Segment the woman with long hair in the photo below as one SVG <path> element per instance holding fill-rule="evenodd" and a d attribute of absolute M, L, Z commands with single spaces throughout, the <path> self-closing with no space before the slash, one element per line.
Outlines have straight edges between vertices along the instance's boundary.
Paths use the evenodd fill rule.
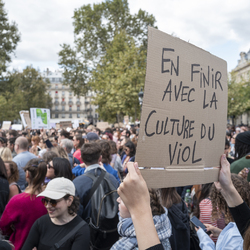
<path fill-rule="evenodd" d="M 0 157 L 1 157 L 3 161 L 12 161 L 12 157 L 13 159 L 11 151 L 8 147 L 2 147 L 4 148 L 0 148 Z"/>
<path fill-rule="evenodd" d="M 120 240 L 119 240 L 112 246 L 111 250 L 130 249 L 134 249 L 138 248 L 138 243 L 136 238 L 135 229 L 130 213 L 120 197 L 118 197 L 117 201 L 119 204 L 119 222 L 117 226 L 118 232 L 121 236 Z M 149 189 L 150 201 L 150 205 L 154 223 L 160 240 L 163 246 L 163 249 L 167 250 L 171 249 L 169 238 L 172 232 L 170 222 L 168 216 L 168 210 L 161 205 L 159 197 L 154 189 Z"/>
<path fill-rule="evenodd" d="M 234 222 L 234 220 L 229 208 L 227 205 L 227 202 L 222 193 L 222 190 L 218 190 L 216 186 L 213 185 L 210 196 L 211 198 L 213 208 L 212 213 L 212 219 L 216 220 L 221 217 L 222 213 L 225 217 L 225 222 L 229 224 L 222 230 L 209 224 L 205 224 L 207 230 L 212 232 L 211 236 L 217 236 L 218 238 L 216 245 L 214 243 L 206 233 L 201 229 L 197 230 L 197 234 L 199 238 L 200 242 L 200 247 L 202 248 L 209 245 L 210 247 L 209 249 L 243 249 L 243 239 L 237 226 Z M 250 206 L 250 188 L 249 184 L 246 180 L 239 176 L 235 174 L 231 174 L 231 182 L 235 190 L 237 190 L 240 197 L 244 200 L 248 207 Z"/>
<path fill-rule="evenodd" d="M 44 180 L 46 175 L 47 169 L 46 163 L 40 159 L 36 158 L 29 161 L 24 168 L 26 180 L 28 184 L 24 192 L 16 195 L 11 198 L 5 209 L 0 221 L 0 227 L 4 235 L 10 236 L 10 240 L 14 245 L 16 250 L 21 249 L 34 222 L 43 215 L 47 213 L 47 211 L 43 205 L 41 198 L 36 196 L 42 192 Z"/>
<path fill-rule="evenodd" d="M 72 181 L 66 178 L 55 178 L 49 182 L 44 191 L 39 195 L 44 197 L 42 201 L 48 212 L 48 213 L 37 220 L 32 227 L 22 250 L 28 250 L 35 249 L 40 250 L 57 249 L 78 250 L 80 249 L 85 250 L 89 249 L 89 242 L 90 236 L 88 224 L 79 216 L 76 214 L 79 207 L 79 201 L 78 197 L 75 197 L 75 187 Z M 66 238 L 69 233 L 73 233 L 72 237 Z M 65 239 L 63 242 L 59 243 L 63 239 Z"/>
<path fill-rule="evenodd" d="M 17 182 L 19 178 L 19 173 L 18 168 L 16 163 L 12 161 L 4 161 L 5 166 L 7 174 L 9 185 L 10 192 L 9 196 L 9 200 L 15 195 L 21 193 L 21 190 L 17 183 Z"/>
<path fill-rule="evenodd" d="M 124 146 L 125 155 L 122 158 L 123 169 L 124 173 L 127 173 L 127 163 L 130 162 L 134 162 L 135 160 L 136 149 L 135 144 L 131 141 L 130 140 L 126 142 Z"/>
<path fill-rule="evenodd" d="M 3 161 L 1 157 L 0 158 L 0 218 L 4 210 L 7 203 L 8 203 L 9 195 L 9 184 L 7 178 L 7 174 L 5 166 Z"/>
<path fill-rule="evenodd" d="M 74 136 L 73 139 L 73 143 L 76 150 L 73 155 L 73 157 L 77 158 L 80 162 L 80 163 L 84 163 L 83 162 L 81 158 L 81 150 L 80 150 L 82 146 L 84 143 L 84 139 L 83 139 L 81 134 L 78 134 Z"/>
<path fill-rule="evenodd" d="M 159 189 L 159 192 L 161 200 L 161 204 L 168 209 L 168 216 L 172 226 L 172 233 L 170 238 L 169 239 L 171 246 L 172 250 L 183 250 L 190 249 L 190 232 L 189 219 L 188 210 L 186 205 L 179 195 L 176 190 L 176 188 L 172 187 L 174 188 L 165 188 Z"/>

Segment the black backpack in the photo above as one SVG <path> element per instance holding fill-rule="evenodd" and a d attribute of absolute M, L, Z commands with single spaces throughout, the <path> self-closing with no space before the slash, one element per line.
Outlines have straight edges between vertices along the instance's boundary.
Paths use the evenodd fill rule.
<path fill-rule="evenodd" d="M 84 173 L 85 176 L 87 176 L 93 180 L 93 184 L 89 194 L 88 195 L 85 200 L 83 205 L 85 208 L 89 201 L 91 202 L 91 215 L 88 221 L 87 221 L 90 227 L 90 245 L 91 249 L 96 250 L 106 250 L 110 249 L 115 242 L 119 239 L 119 235 L 117 231 L 117 225 L 119 221 L 118 214 L 118 205 L 117 201 L 118 196 L 116 188 L 110 180 L 106 171 L 101 170 L 101 175 L 97 176 L 97 168 L 94 174 L 90 172 Z"/>

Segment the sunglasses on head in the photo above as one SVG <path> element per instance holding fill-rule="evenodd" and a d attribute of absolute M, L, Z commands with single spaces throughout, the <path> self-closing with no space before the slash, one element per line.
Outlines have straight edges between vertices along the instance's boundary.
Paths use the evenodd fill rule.
<path fill-rule="evenodd" d="M 45 206 L 49 205 L 47 204 L 50 203 L 52 207 L 56 207 L 57 203 L 62 199 L 58 200 L 44 198 L 42 200 L 43 205 Z"/>

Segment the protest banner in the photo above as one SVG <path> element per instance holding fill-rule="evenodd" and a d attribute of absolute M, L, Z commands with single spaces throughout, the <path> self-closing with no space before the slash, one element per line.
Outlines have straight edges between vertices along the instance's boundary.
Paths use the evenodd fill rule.
<path fill-rule="evenodd" d="M 107 122 L 97 122 L 96 127 L 100 129 L 101 131 L 105 131 L 105 129 L 109 127 L 109 123 Z"/>
<path fill-rule="evenodd" d="M 66 130 L 69 126 L 71 129 L 72 125 L 72 122 L 70 121 L 62 121 L 58 124 L 60 124 L 60 129 L 65 129 Z"/>
<path fill-rule="evenodd" d="M 224 152 L 227 111 L 227 65 L 225 61 L 197 47 L 178 38 L 169 35 L 153 28 L 149 27 L 148 34 L 147 68 L 139 136 L 136 157 L 139 167 L 143 167 L 142 173 L 149 187 L 160 188 L 207 183 L 218 180 L 220 157 Z"/>
<path fill-rule="evenodd" d="M 2 128 L 4 130 L 9 130 L 11 125 L 11 121 L 3 121 Z"/>
<path fill-rule="evenodd" d="M 50 111 L 49 109 L 35 108 L 30 108 L 31 119 L 32 129 L 42 129 L 42 128 L 46 129 L 50 129 Z"/>
<path fill-rule="evenodd" d="M 23 127 L 22 124 L 13 124 L 11 127 L 12 129 L 17 131 L 21 131 Z"/>
<path fill-rule="evenodd" d="M 31 121 L 28 109 L 27 111 L 25 110 L 23 110 L 19 112 L 24 128 L 31 128 Z"/>

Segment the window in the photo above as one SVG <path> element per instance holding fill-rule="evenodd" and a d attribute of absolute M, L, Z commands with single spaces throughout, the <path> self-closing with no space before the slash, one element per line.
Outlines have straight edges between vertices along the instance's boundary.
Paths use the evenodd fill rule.
<path fill-rule="evenodd" d="M 58 89 L 58 85 L 57 83 L 55 88 Z"/>
<path fill-rule="evenodd" d="M 72 111 L 72 106 L 69 106 L 69 111 Z"/>
<path fill-rule="evenodd" d="M 56 115 L 55 113 L 55 118 L 59 118 L 57 113 Z"/>
<path fill-rule="evenodd" d="M 69 92 L 69 95 L 72 96 L 72 92 Z"/>
<path fill-rule="evenodd" d="M 65 106 L 62 106 L 62 111 L 65 111 Z"/>
<path fill-rule="evenodd" d="M 65 94 L 65 91 L 62 91 L 62 96 L 66 95 Z"/>
<path fill-rule="evenodd" d="M 77 114 L 77 118 L 80 118 L 80 114 Z"/>
<path fill-rule="evenodd" d="M 70 103 L 72 100 L 72 98 L 69 98 Z"/>
<path fill-rule="evenodd" d="M 62 89 L 66 88 L 64 87 L 66 86 L 62 85 Z"/>
<path fill-rule="evenodd" d="M 72 118 L 72 114 L 70 112 L 69 117 L 70 118 Z"/>
<path fill-rule="evenodd" d="M 58 111 L 58 106 L 55 106 L 55 110 Z"/>
<path fill-rule="evenodd" d="M 55 78 L 52 78 L 52 82 L 55 82 Z"/>
<path fill-rule="evenodd" d="M 65 118 L 65 114 L 62 114 L 62 118 Z"/>
<path fill-rule="evenodd" d="M 80 111 L 80 106 L 78 105 L 77 107 L 77 111 Z"/>

